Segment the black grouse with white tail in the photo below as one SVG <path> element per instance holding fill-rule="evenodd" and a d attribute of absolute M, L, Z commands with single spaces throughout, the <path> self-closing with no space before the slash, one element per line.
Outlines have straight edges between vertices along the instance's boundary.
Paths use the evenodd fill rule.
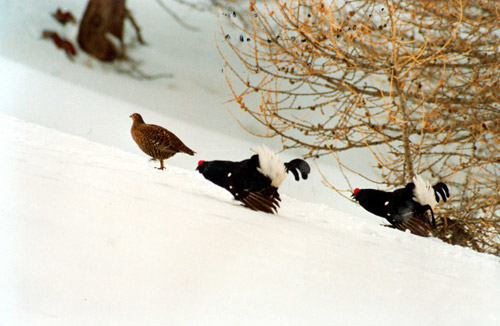
<path fill-rule="evenodd" d="M 435 227 L 435 219 L 433 210 L 440 200 L 446 202 L 449 197 L 449 189 L 445 183 L 440 182 L 433 186 L 419 175 L 417 175 L 413 178 L 413 182 L 407 184 L 404 188 L 398 189 L 392 192 L 388 192 L 375 189 L 362 189 L 356 188 L 353 192 L 352 197 L 364 208 L 368 211 L 389 221 L 392 227 L 403 231 L 408 229 L 411 233 L 422 236 L 428 236 L 432 228 Z M 432 223 L 429 219 L 428 212 L 430 212 Z"/>
<path fill-rule="evenodd" d="M 197 169 L 205 178 L 219 186 L 224 188 L 230 192 L 236 200 L 240 201 L 247 207 L 254 210 L 270 213 L 276 213 L 279 206 L 280 198 L 278 188 L 287 176 L 287 172 L 291 171 L 294 175 L 296 180 L 300 180 L 300 175 L 303 179 L 307 179 L 310 169 L 308 163 L 301 159 L 295 159 L 285 164 L 277 155 L 273 153 L 266 147 L 260 147 L 251 158 L 238 162 L 216 160 L 214 161 L 199 161 Z"/>

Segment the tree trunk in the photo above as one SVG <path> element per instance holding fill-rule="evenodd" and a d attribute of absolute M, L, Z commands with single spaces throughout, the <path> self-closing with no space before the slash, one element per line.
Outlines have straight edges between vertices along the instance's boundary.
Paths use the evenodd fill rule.
<path fill-rule="evenodd" d="M 125 4 L 125 0 L 89 0 L 89 1 L 81 22 L 78 35 L 78 44 L 86 52 L 100 60 L 105 61 L 112 61 L 117 58 L 124 57 L 123 36 L 124 20 L 127 14 Z M 119 48 L 110 40 L 110 35 L 114 36 L 120 44 Z"/>

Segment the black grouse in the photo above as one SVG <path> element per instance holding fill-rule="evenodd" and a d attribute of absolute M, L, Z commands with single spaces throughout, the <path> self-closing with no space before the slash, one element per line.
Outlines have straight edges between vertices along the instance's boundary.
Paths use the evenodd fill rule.
<path fill-rule="evenodd" d="M 300 175 L 303 179 L 307 179 L 310 169 L 308 163 L 301 159 L 295 159 L 287 163 L 283 163 L 281 159 L 267 148 L 263 146 L 256 151 L 257 153 L 250 158 L 239 162 L 215 160 L 216 161 L 199 161 L 197 169 L 206 179 L 227 190 L 233 195 L 235 199 L 243 203 L 244 206 L 254 210 L 270 213 L 276 213 L 281 200 L 277 189 L 287 176 L 287 172 L 291 171 L 297 181 L 300 180 Z"/>
<path fill-rule="evenodd" d="M 409 183 L 403 188 L 390 192 L 374 189 L 354 189 L 352 196 L 364 209 L 378 216 L 385 218 L 391 223 L 391 227 L 404 231 L 408 229 L 411 233 L 422 236 L 428 236 L 432 228 L 435 227 L 435 219 L 433 210 L 441 198 L 445 203 L 450 196 L 448 187 L 445 183 L 440 182 L 433 186 L 419 175 L 417 175 L 413 178 L 413 182 Z M 429 211 L 433 221 L 429 221 Z"/>

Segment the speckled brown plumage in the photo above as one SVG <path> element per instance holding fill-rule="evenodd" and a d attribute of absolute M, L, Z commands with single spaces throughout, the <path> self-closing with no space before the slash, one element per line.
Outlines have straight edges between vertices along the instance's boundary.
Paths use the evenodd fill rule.
<path fill-rule="evenodd" d="M 131 130 L 132 137 L 142 151 L 153 158 L 153 160 L 159 160 L 161 165 L 159 169 L 164 169 L 164 165 L 163 160 L 167 159 L 180 152 L 192 155 L 196 153 L 186 146 L 175 134 L 160 126 L 145 123 L 140 114 L 135 113 L 130 116 L 133 120 L 133 124 Z"/>

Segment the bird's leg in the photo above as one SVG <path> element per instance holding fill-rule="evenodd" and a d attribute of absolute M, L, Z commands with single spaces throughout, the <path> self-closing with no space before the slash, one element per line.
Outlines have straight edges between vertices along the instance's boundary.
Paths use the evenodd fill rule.
<path fill-rule="evenodd" d="M 431 215 L 432 219 L 432 227 L 435 228 L 436 226 L 435 216 L 434 216 L 432 207 L 429 205 L 425 205 L 424 208 L 426 208 L 426 212 L 428 210 L 430 210 Z"/>
<path fill-rule="evenodd" d="M 430 209 L 432 220 L 432 225 L 434 229 L 436 227 L 436 223 L 434 213 L 433 215 L 433 210 L 431 207 Z"/>
<path fill-rule="evenodd" d="M 163 170 L 164 170 L 164 164 L 163 160 L 160 160 L 160 162 L 161 166 L 158 168 L 156 169 Z"/>

